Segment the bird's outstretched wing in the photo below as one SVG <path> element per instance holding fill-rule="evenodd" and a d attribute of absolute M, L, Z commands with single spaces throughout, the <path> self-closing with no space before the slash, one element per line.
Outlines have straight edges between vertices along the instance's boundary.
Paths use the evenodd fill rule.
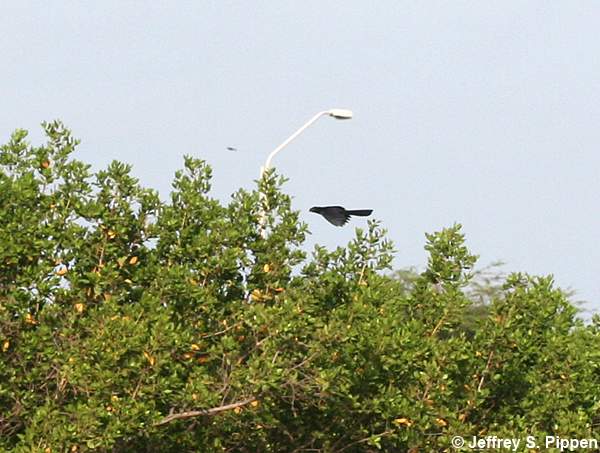
<path fill-rule="evenodd" d="M 322 213 L 326 220 L 332 224 L 336 226 L 342 226 L 346 224 L 349 220 L 350 216 L 347 211 L 343 208 L 338 206 L 334 206 L 332 207 L 327 207 Z"/>
<path fill-rule="evenodd" d="M 320 214 L 330 223 L 336 226 L 342 226 L 346 224 L 349 220 L 352 215 L 361 216 L 367 216 L 371 214 L 373 210 L 347 210 L 340 206 L 334 206 L 320 207 L 312 207 L 309 211 Z"/>

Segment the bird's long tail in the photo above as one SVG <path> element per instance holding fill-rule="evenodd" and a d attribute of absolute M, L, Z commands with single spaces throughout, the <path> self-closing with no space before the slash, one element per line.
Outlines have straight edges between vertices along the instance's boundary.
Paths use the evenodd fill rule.
<path fill-rule="evenodd" d="M 374 211 L 372 210 L 349 210 L 346 212 L 350 215 L 357 216 L 369 216 Z"/>

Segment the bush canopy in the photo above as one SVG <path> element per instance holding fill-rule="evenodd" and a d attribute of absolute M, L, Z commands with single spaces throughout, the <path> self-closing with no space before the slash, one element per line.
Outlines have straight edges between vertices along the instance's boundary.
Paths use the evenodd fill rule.
<path fill-rule="evenodd" d="M 59 121 L 43 124 L 48 143 L 36 148 L 26 141 L 27 133 L 17 129 L 0 152 L 0 450 L 22 452 L 133 452 L 225 451 L 230 452 L 413 452 L 452 451 L 452 436 L 536 437 L 542 452 L 544 436 L 600 438 L 600 318 L 583 324 L 565 292 L 554 286 L 552 278 L 516 273 L 506 276 L 483 305 L 471 293 L 476 257 L 467 249 L 460 224 L 426 235 L 427 264 L 424 273 L 390 273 L 393 249 L 379 222 L 371 220 L 348 245 L 331 251 L 317 245 L 309 257 L 301 248 L 308 232 L 281 186 L 284 179 L 269 171 L 254 190 L 238 190 L 225 205 L 210 196 L 211 169 L 204 161 L 186 156 L 183 170 L 176 172 L 168 201 L 161 201 L 156 191 L 142 187 L 126 165 L 116 161 L 97 173 L 71 155 L 79 143 Z M 264 227 L 258 220 L 266 212 Z"/>

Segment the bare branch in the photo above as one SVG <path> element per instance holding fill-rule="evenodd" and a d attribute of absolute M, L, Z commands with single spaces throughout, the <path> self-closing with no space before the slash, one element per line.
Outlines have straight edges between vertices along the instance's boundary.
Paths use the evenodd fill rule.
<path fill-rule="evenodd" d="M 256 401 L 256 397 L 250 397 L 250 398 L 234 403 L 229 404 L 202 410 L 189 411 L 178 413 L 173 413 L 165 417 L 161 420 L 155 423 L 154 426 L 159 426 L 167 424 L 175 420 L 185 419 L 203 416 L 211 416 L 219 414 L 219 413 L 241 407 Z"/>
<path fill-rule="evenodd" d="M 433 330 L 430 334 L 430 336 L 434 336 L 439 329 L 442 325 L 443 322 L 445 321 L 446 315 L 444 314 L 435 326 Z"/>
<path fill-rule="evenodd" d="M 242 324 L 242 322 L 240 321 L 222 330 L 214 333 L 206 334 L 200 337 L 203 339 L 205 339 L 221 335 Z"/>
<path fill-rule="evenodd" d="M 489 354 L 485 369 L 482 373 L 477 389 L 477 392 L 480 392 L 483 386 L 486 374 L 489 373 L 492 363 L 493 356 L 495 351 L 491 350 Z"/>
<path fill-rule="evenodd" d="M 338 453 L 340 453 L 358 444 L 364 443 L 369 441 L 373 436 L 373 435 L 368 437 L 352 442 L 344 447 L 338 450 L 335 451 Z M 388 436 L 394 432 L 393 430 L 387 430 L 385 431 L 374 435 L 375 436 L 384 437 Z"/>

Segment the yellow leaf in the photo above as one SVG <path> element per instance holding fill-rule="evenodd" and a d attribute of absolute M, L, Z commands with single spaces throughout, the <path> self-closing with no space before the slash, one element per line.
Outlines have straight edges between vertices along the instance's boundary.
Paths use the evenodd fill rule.
<path fill-rule="evenodd" d="M 113 230 L 109 230 L 107 234 L 110 239 L 112 239 L 116 237 L 117 233 Z"/>
<path fill-rule="evenodd" d="M 129 264 L 134 265 L 138 262 L 138 257 L 134 256 L 129 260 Z"/>
<path fill-rule="evenodd" d="M 234 413 L 238 414 L 242 412 L 242 409 L 240 407 L 236 407 L 235 409 L 234 407 Z"/>
<path fill-rule="evenodd" d="M 25 322 L 28 324 L 33 325 L 39 324 L 38 323 L 33 316 L 29 313 L 28 312 L 25 318 Z"/>
<path fill-rule="evenodd" d="M 155 357 L 151 356 L 148 352 L 144 351 L 143 354 L 144 356 L 147 360 L 151 366 L 154 366 L 156 362 L 156 361 Z"/>
<path fill-rule="evenodd" d="M 262 300 L 263 296 L 260 290 L 258 289 L 254 289 L 251 294 L 253 299 L 257 300 L 258 301 Z"/>
<path fill-rule="evenodd" d="M 259 401 L 255 400 L 254 402 L 253 400 L 250 404 L 251 406 L 255 408 L 259 406 Z"/>
<path fill-rule="evenodd" d="M 284 291 L 284 288 L 280 287 L 276 288 L 275 287 L 274 291 L 279 293 Z"/>
<path fill-rule="evenodd" d="M 392 422 L 398 426 L 405 426 L 409 427 L 413 425 L 413 423 L 410 419 L 404 417 L 400 418 L 397 418 Z"/>
<path fill-rule="evenodd" d="M 268 265 L 270 264 L 266 264 L 263 266 L 263 270 L 265 273 L 269 273 L 271 270 L 270 266 Z"/>
<path fill-rule="evenodd" d="M 193 351 L 197 351 L 201 348 L 200 347 L 199 345 L 194 343 L 195 344 L 191 344 L 190 349 L 192 349 Z"/>
<path fill-rule="evenodd" d="M 10 345 L 10 341 L 9 340 L 5 340 L 2 344 L 2 351 L 5 352 L 9 349 Z"/>
<path fill-rule="evenodd" d="M 466 420 L 467 416 L 467 414 L 465 413 L 463 413 L 459 415 L 458 418 L 459 421 L 464 422 Z"/>
<path fill-rule="evenodd" d="M 448 426 L 448 422 L 441 418 L 436 418 L 435 422 L 436 422 L 437 425 L 441 427 L 444 427 Z"/>
<path fill-rule="evenodd" d="M 68 270 L 66 266 L 63 266 L 54 273 L 59 276 L 65 276 L 63 275 L 67 274 Z"/>
<path fill-rule="evenodd" d="M 197 361 L 199 364 L 203 364 L 207 362 L 209 360 L 209 356 L 207 355 L 205 355 L 198 358 Z"/>
<path fill-rule="evenodd" d="M 76 311 L 79 313 L 82 313 L 84 310 L 85 309 L 85 305 L 82 303 L 76 303 L 74 306 Z"/>

